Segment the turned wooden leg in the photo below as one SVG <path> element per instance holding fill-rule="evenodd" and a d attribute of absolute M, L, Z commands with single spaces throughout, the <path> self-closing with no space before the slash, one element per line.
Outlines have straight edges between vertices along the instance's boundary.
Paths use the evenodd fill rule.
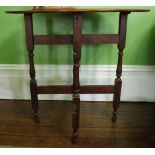
<path fill-rule="evenodd" d="M 38 101 L 37 88 L 37 83 L 35 79 L 31 79 L 30 82 L 30 87 L 31 97 L 31 101 L 32 107 L 34 114 L 33 119 L 34 117 L 34 122 L 38 123 L 39 121 L 39 115 L 38 111 L 39 107 Z"/>
<path fill-rule="evenodd" d="M 30 75 L 30 79 L 31 77 L 30 84 L 31 100 L 33 112 L 34 112 L 34 122 L 37 122 L 35 123 L 39 122 L 39 116 L 38 111 L 39 107 L 38 102 L 37 85 L 37 82 L 35 78 L 35 70 L 33 57 L 34 55 L 33 56 L 33 51 L 29 50 L 29 59 L 30 67 L 29 65 Z"/>
<path fill-rule="evenodd" d="M 119 50 L 118 57 L 118 62 L 116 74 L 117 78 L 115 80 L 114 97 L 113 95 L 113 112 L 112 121 L 115 122 L 116 122 L 117 118 L 117 110 L 120 104 L 121 89 L 122 83 L 121 77 L 122 71 L 122 64 L 123 50 Z"/>
<path fill-rule="evenodd" d="M 80 107 L 80 94 L 79 96 L 80 90 L 79 72 L 80 63 L 81 53 L 81 52 L 82 32 L 82 15 L 80 13 L 76 13 L 74 14 L 73 23 L 73 52 L 74 50 L 73 57 L 73 107 L 72 122 L 73 132 L 72 143 L 75 144 L 77 143 L 78 139 L 77 140 L 78 136 L 79 121 Z"/>
<path fill-rule="evenodd" d="M 33 54 L 34 48 L 34 42 L 33 33 L 33 29 L 32 14 L 24 14 L 25 26 L 26 42 L 29 55 L 29 63 L 30 79 L 31 77 L 30 84 L 31 100 L 32 104 L 32 108 L 34 112 L 34 120 L 35 122 L 39 122 L 38 105 L 38 101 L 37 86 L 37 82 L 35 78 L 35 70 L 33 56 L 35 55 Z"/>
<path fill-rule="evenodd" d="M 126 38 L 127 24 L 127 19 L 128 15 L 130 12 L 126 13 L 120 13 L 119 20 L 119 40 L 118 47 L 119 51 L 118 56 L 118 60 L 116 74 L 117 78 L 115 80 L 115 85 L 114 83 L 115 88 L 114 88 L 113 105 L 113 112 L 112 121 L 115 122 L 116 122 L 117 118 L 117 110 L 120 104 L 121 89 L 122 83 L 121 77 L 122 73 L 122 65 L 123 51 L 125 47 Z"/>
<path fill-rule="evenodd" d="M 73 106 L 72 121 L 73 132 L 72 139 L 72 143 L 75 144 L 78 142 L 78 131 L 77 133 L 79 126 L 79 121 L 80 107 L 80 95 L 78 94 L 73 94 Z"/>
<path fill-rule="evenodd" d="M 112 121 L 115 122 L 116 122 L 117 118 L 117 110 L 120 104 L 120 100 L 121 92 L 122 81 L 120 77 L 117 77 L 115 80 L 115 89 L 113 99 L 113 112 Z"/>

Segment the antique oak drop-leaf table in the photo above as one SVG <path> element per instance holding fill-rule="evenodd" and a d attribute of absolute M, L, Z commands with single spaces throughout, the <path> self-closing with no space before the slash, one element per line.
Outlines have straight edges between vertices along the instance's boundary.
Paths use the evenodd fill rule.
<path fill-rule="evenodd" d="M 39 123 L 38 106 L 39 108 L 38 101 L 38 94 L 73 94 L 73 103 L 72 122 L 73 132 L 72 143 L 77 143 L 78 137 L 79 120 L 80 108 L 80 94 L 113 94 L 113 112 L 112 121 L 115 122 L 117 118 L 117 110 L 119 106 L 120 102 L 120 98 L 122 82 L 121 78 L 122 70 L 122 63 L 123 51 L 125 47 L 127 27 L 127 22 L 128 14 L 132 12 L 147 12 L 150 10 L 140 9 L 74 9 L 76 8 L 68 9 L 63 8 L 59 9 L 39 9 L 20 11 L 8 11 L 5 13 L 20 14 L 24 14 L 25 25 L 26 41 L 28 53 L 29 54 L 30 74 L 31 79 L 30 82 L 30 90 L 31 94 L 32 108 L 34 112 L 34 121 Z M 62 85 L 42 86 L 38 86 L 35 77 L 35 71 L 34 58 L 33 60 L 34 54 L 34 45 L 49 45 L 52 44 L 73 44 L 73 85 Z M 81 50 L 82 44 L 117 44 L 119 52 L 118 53 L 118 60 L 116 72 L 116 77 L 114 85 L 80 85 L 79 76 L 79 71 L 81 54 Z M 50 13 L 48 14 L 55 13 L 65 13 L 69 15 L 69 16 L 73 16 L 73 35 L 33 35 L 33 14 L 40 14 L 38 13 L 44 14 Z M 112 12 L 119 13 L 119 29 L 118 34 L 82 34 L 82 15 L 85 13 L 93 13 L 99 12 L 101 13 Z"/>

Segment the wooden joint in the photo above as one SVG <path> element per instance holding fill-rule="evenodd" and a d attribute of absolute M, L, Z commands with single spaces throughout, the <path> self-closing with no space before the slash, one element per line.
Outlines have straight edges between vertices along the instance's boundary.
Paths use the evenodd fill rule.
<path fill-rule="evenodd" d="M 116 74 L 117 78 L 120 78 L 122 75 L 122 73 L 118 73 Z"/>
<path fill-rule="evenodd" d="M 73 132 L 73 136 L 76 137 L 79 135 L 75 132 Z"/>
<path fill-rule="evenodd" d="M 75 15 L 74 16 L 76 20 L 79 20 L 80 15 L 82 15 L 82 13 L 78 12 L 73 14 Z"/>
<path fill-rule="evenodd" d="M 74 59 L 78 59 L 79 58 L 79 54 L 76 52 L 74 52 L 73 55 Z"/>
<path fill-rule="evenodd" d="M 73 98 L 80 98 L 80 97 L 79 93 L 73 93 Z"/>
<path fill-rule="evenodd" d="M 117 75 L 117 79 L 116 77 L 115 82 L 122 82 L 121 77 L 121 73 L 120 73 L 118 74 Z"/>
<path fill-rule="evenodd" d="M 113 111 L 113 114 L 116 115 L 117 115 L 117 111 Z"/>
<path fill-rule="evenodd" d="M 119 42 L 118 47 L 119 51 L 121 51 L 120 54 L 122 51 L 122 54 L 125 47 L 125 42 L 124 44 L 120 43 Z M 125 39 L 126 39 L 126 38 L 125 37 Z"/>
<path fill-rule="evenodd" d="M 37 82 L 35 78 L 35 76 L 31 78 L 33 79 L 30 80 L 30 84 L 35 85 L 37 84 Z"/>
<path fill-rule="evenodd" d="M 38 111 L 37 113 L 34 113 L 34 116 L 39 116 L 39 115 Z"/>
<path fill-rule="evenodd" d="M 118 65 L 116 73 L 117 75 L 122 74 L 122 68 L 123 67 L 119 66 Z"/>
<path fill-rule="evenodd" d="M 73 90 L 73 94 L 79 94 L 80 93 L 80 89 L 75 89 L 77 90 Z"/>
<path fill-rule="evenodd" d="M 74 46 L 74 51 L 75 53 L 79 51 L 78 50 L 77 51 L 79 43 L 77 40 L 77 38 L 74 38 L 73 44 Z"/>
<path fill-rule="evenodd" d="M 32 51 L 30 51 L 28 55 L 30 56 L 28 57 L 33 57 L 34 55 Z"/>
<path fill-rule="evenodd" d="M 80 67 L 80 64 L 73 64 L 75 68 L 76 67 Z"/>
<path fill-rule="evenodd" d="M 123 56 L 124 55 L 123 51 L 119 52 L 118 53 L 119 56 Z"/>

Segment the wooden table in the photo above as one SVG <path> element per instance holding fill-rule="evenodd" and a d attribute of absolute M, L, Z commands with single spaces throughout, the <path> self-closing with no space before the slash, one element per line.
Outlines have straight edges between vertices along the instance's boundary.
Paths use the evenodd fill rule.
<path fill-rule="evenodd" d="M 79 123 L 80 105 L 80 94 L 114 94 L 113 99 L 113 112 L 112 121 L 115 122 L 117 118 L 117 110 L 120 104 L 120 99 L 122 82 L 121 78 L 122 70 L 122 63 L 123 51 L 125 47 L 127 26 L 127 18 L 129 13 L 134 12 L 147 12 L 150 10 L 140 9 L 55 9 L 51 10 L 37 10 L 15 11 L 7 11 L 7 13 L 18 14 L 24 14 L 27 49 L 29 54 L 30 74 L 31 79 L 30 82 L 30 86 L 32 106 L 34 113 L 34 121 L 39 123 L 38 104 L 38 94 L 73 94 L 73 108 L 72 119 L 73 135 L 72 142 L 77 143 Z M 33 57 L 34 55 L 33 51 L 34 49 L 34 45 L 48 45 L 51 44 L 73 44 L 73 85 L 64 85 L 60 86 L 56 85 L 48 86 L 37 86 L 37 82 L 35 78 L 35 69 Z M 114 85 L 80 85 L 79 76 L 79 71 L 81 54 L 81 50 L 82 44 L 117 44 L 119 52 L 118 53 L 118 60 L 116 72 L 116 77 Z M 33 35 L 33 19 L 32 15 L 37 13 L 66 13 L 73 16 L 73 35 Z M 110 12 L 114 12 L 119 13 L 119 29 L 118 34 L 82 34 L 82 15 L 87 12 L 103 12 L 101 13 Z"/>

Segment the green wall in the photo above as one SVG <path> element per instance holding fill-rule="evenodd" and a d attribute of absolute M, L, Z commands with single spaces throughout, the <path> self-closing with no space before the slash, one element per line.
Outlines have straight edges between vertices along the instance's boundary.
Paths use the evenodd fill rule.
<path fill-rule="evenodd" d="M 136 8 L 146 8 L 152 11 L 149 13 L 133 13 L 129 15 L 128 22 L 128 28 L 126 48 L 124 51 L 124 65 L 155 65 L 155 7 L 133 7 Z M 23 15 L 18 15 L 6 14 L 5 11 L 12 10 L 16 10 L 31 9 L 31 7 L 22 7 L 1 6 L 0 9 L 0 64 L 28 64 L 28 58 L 25 43 L 24 24 Z M 72 34 L 72 19 L 70 15 L 62 14 L 57 14 L 45 15 L 39 14 L 34 16 L 34 34 Z M 83 33 L 88 34 L 95 33 L 99 34 L 118 33 L 118 13 L 87 13 L 82 17 L 84 18 L 83 27 Z M 51 46 L 35 46 L 35 64 L 72 64 L 72 45 L 55 45 Z M 117 60 L 117 45 L 84 45 L 82 48 L 82 55 L 81 64 L 116 64 Z"/>

